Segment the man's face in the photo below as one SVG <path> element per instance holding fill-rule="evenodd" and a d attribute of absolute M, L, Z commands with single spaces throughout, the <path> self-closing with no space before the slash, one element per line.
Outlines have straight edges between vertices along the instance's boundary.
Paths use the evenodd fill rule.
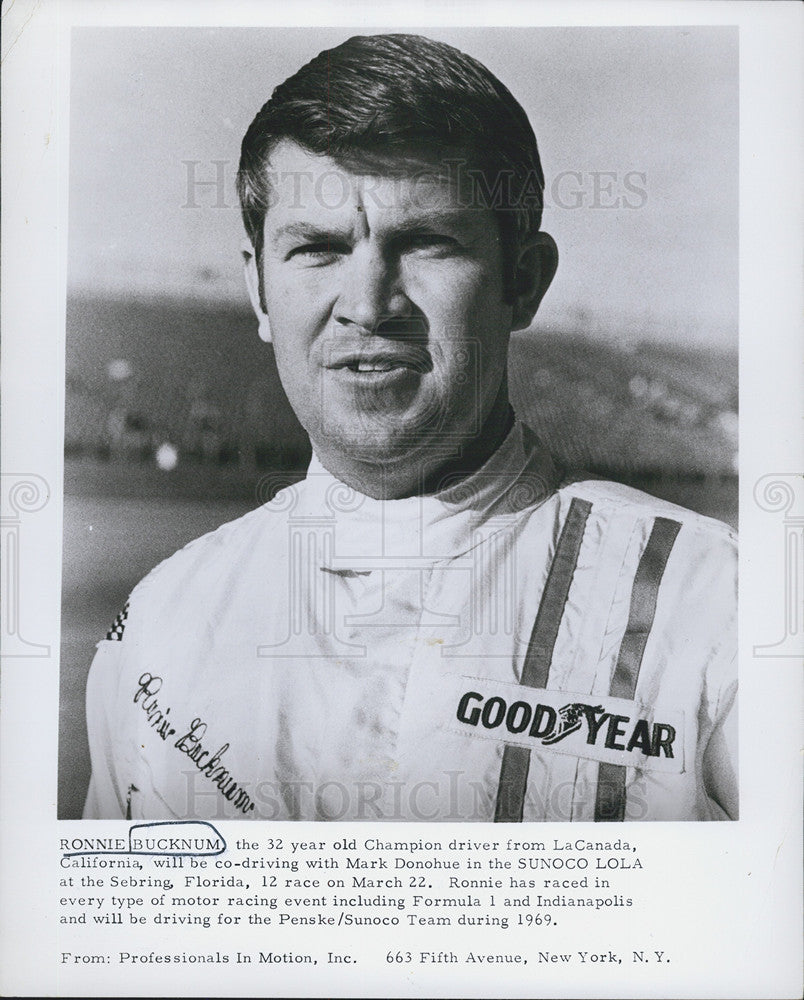
<path fill-rule="evenodd" d="M 448 178 L 413 173 L 404 177 L 352 172 L 287 140 L 276 147 L 269 160 L 274 196 L 265 218 L 262 283 L 280 377 L 292 407 L 321 455 L 337 452 L 368 463 L 436 460 L 477 436 L 505 386 L 506 359 L 513 307 L 505 302 L 502 256 L 497 223 L 489 208 L 460 207 Z"/>

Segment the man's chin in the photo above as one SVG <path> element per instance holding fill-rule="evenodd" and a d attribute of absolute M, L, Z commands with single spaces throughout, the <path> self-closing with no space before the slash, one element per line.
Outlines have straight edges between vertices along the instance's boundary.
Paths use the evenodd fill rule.
<path fill-rule="evenodd" d="M 401 465 L 408 467 L 418 461 L 426 463 L 434 447 L 438 450 L 440 435 L 431 428 L 425 427 L 398 426 L 394 427 L 376 426 L 362 428 L 357 434 L 353 427 L 339 434 L 326 433 L 313 440 L 313 446 L 323 461 L 327 457 L 370 466 L 386 468 Z"/>
<path fill-rule="evenodd" d="M 385 465 L 398 461 L 409 462 L 416 453 L 426 447 L 426 436 L 422 433 L 403 432 L 399 433 L 378 433 L 374 435 L 350 435 L 328 442 L 329 450 L 336 450 L 354 460 L 370 464 Z"/>

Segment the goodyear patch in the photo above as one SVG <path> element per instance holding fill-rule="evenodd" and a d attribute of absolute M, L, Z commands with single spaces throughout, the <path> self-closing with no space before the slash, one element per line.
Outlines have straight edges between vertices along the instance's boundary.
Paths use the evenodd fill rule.
<path fill-rule="evenodd" d="M 449 695 L 441 702 L 441 724 L 445 729 L 470 737 L 499 741 L 541 752 L 559 753 L 648 770 L 680 774 L 684 769 L 684 717 L 681 711 L 645 706 L 631 700 L 518 685 L 473 677 L 451 678 Z"/>

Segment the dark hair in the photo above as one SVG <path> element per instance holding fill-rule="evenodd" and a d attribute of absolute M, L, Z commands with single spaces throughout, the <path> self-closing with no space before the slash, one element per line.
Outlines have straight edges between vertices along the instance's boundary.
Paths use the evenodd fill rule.
<path fill-rule="evenodd" d="M 527 236 L 540 230 L 544 183 L 536 139 L 525 112 L 506 87 L 478 61 L 447 44 L 416 35 L 395 34 L 353 37 L 335 48 L 322 52 L 276 88 L 248 129 L 242 143 L 237 185 L 244 225 L 259 261 L 262 255 L 265 212 L 271 200 L 270 181 L 266 165 L 273 147 L 282 139 L 292 140 L 314 153 L 327 155 L 344 167 L 399 158 L 429 162 L 450 160 L 468 166 L 457 174 L 463 197 L 468 193 L 473 205 L 494 209 L 499 222 L 507 279 L 511 277 L 516 252 Z"/>

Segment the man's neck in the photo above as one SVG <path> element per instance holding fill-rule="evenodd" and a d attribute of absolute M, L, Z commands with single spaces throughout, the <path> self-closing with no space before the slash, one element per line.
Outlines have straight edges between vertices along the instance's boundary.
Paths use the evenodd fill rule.
<path fill-rule="evenodd" d="M 335 477 L 360 493 L 375 499 L 400 499 L 416 495 L 432 494 L 467 477 L 479 469 L 498 449 L 512 428 L 515 418 L 506 394 L 501 395 L 486 420 L 480 433 L 465 445 L 459 446 L 457 454 L 438 457 L 429 457 L 426 451 L 391 462 L 376 463 L 361 460 L 330 449 L 314 447 L 321 464 Z"/>

